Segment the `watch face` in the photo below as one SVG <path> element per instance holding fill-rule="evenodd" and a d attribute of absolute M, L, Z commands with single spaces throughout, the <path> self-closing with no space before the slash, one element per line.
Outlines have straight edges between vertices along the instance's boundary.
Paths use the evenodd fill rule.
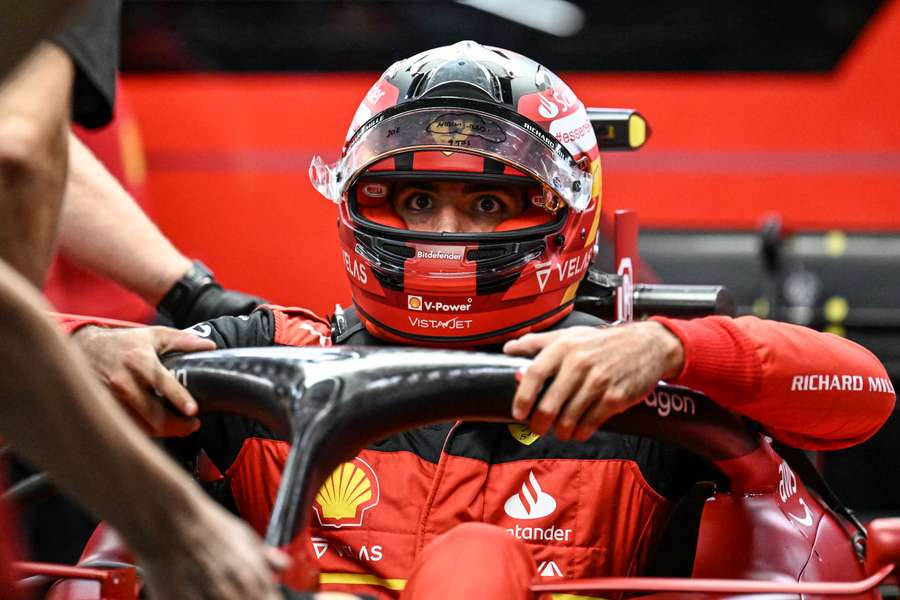
<path fill-rule="evenodd" d="M 199 260 L 194 260 L 191 268 L 186 275 L 186 278 L 202 283 L 205 283 L 214 279 L 214 273 Z"/>

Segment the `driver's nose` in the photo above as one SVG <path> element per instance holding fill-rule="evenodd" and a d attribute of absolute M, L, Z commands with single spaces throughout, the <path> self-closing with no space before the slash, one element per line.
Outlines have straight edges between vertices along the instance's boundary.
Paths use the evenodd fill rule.
<path fill-rule="evenodd" d="M 435 214 L 430 224 L 432 232 L 457 233 L 464 232 L 462 216 L 456 206 L 451 204 L 441 207 Z"/>

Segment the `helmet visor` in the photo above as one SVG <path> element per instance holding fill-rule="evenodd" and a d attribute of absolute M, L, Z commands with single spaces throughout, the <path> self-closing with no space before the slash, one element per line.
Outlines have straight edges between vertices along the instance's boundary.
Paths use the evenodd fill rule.
<path fill-rule="evenodd" d="M 464 101 L 455 106 L 425 106 L 394 113 L 387 111 L 364 124 L 350 142 L 343 157 L 329 166 L 317 155 L 310 164 L 310 179 L 319 192 L 336 203 L 342 202 L 348 189 L 368 167 L 389 157 L 409 152 L 435 150 L 445 152 L 460 152 L 485 157 L 505 164 L 532 177 L 575 211 L 581 212 L 591 203 L 592 175 L 580 167 L 561 143 L 538 126 L 513 111 L 476 103 L 469 107 L 460 107 Z"/>

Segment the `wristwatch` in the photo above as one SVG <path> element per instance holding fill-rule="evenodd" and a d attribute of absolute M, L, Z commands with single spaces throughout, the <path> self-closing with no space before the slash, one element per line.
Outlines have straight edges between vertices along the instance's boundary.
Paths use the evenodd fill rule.
<path fill-rule="evenodd" d="M 157 306 L 158 311 L 168 318 L 175 322 L 179 322 L 181 316 L 189 311 L 202 290 L 206 287 L 215 283 L 215 277 L 212 271 L 199 260 L 194 260 L 190 269 L 177 281 L 173 285 Z"/>

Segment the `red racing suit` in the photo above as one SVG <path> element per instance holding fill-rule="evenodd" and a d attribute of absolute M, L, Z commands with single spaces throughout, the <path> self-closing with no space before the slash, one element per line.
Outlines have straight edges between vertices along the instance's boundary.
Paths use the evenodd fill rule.
<path fill-rule="evenodd" d="M 294 541 L 318 560 L 323 588 L 394 598 L 404 586 L 414 560 L 430 540 L 463 522 L 483 522 L 498 525 L 527 544 L 542 576 L 578 577 L 639 574 L 667 518 L 672 501 L 708 472 L 692 455 L 653 440 L 598 430 L 587 442 L 560 442 L 550 434 L 538 436 L 523 426 L 492 423 L 460 422 L 428 426 L 392 436 L 363 450 L 328 479 L 315 499 L 311 536 Z M 682 340 L 685 352 L 684 370 L 671 382 L 700 390 L 722 405 L 755 420 L 783 442 L 806 449 L 835 449 L 862 442 L 880 428 L 894 407 L 895 395 L 882 364 L 871 353 L 849 340 L 797 326 L 753 318 L 707 317 L 690 321 L 656 318 Z M 289 446 L 258 423 L 232 416 L 206 417 L 198 439 L 223 476 L 232 507 L 259 531 L 265 529 Z M 246 317 L 224 317 L 196 325 L 191 331 L 214 340 L 219 347 L 282 345 L 295 346 L 378 343 L 360 327 L 333 337 L 332 324 L 305 309 L 265 307 Z M 600 322 L 576 312 L 557 327 Z M 687 404 L 659 401 L 658 410 L 687 410 Z"/>

